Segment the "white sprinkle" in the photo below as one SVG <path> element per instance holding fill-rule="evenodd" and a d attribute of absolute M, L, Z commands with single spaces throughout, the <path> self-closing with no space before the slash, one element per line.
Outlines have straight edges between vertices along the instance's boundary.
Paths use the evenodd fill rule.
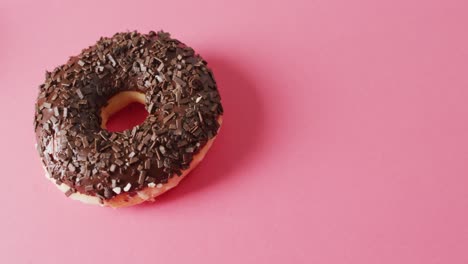
<path fill-rule="evenodd" d="M 120 187 L 116 187 L 112 189 L 116 194 L 120 194 L 121 192 L 121 188 Z"/>
<path fill-rule="evenodd" d="M 153 182 L 149 183 L 148 182 L 148 187 L 149 187 L 153 188 L 157 185 Z"/>
<path fill-rule="evenodd" d="M 160 71 L 164 68 L 164 64 L 161 62 L 157 69 L 158 72 L 162 72 Z"/>
<path fill-rule="evenodd" d="M 128 183 L 127 184 L 124 188 L 123 190 L 126 192 L 130 190 L 131 186 L 131 185 L 132 184 Z"/>
<path fill-rule="evenodd" d="M 110 61 L 111 62 L 113 67 L 117 66 L 116 65 L 116 63 L 113 57 L 109 54 L 108 53 L 107 57 Z"/>
<path fill-rule="evenodd" d="M 158 185 L 157 183 L 157 188 L 162 188 L 163 184 L 159 183 Z"/>
<path fill-rule="evenodd" d="M 199 103 L 201 101 L 202 97 L 201 95 L 200 97 L 196 98 L 196 103 Z"/>

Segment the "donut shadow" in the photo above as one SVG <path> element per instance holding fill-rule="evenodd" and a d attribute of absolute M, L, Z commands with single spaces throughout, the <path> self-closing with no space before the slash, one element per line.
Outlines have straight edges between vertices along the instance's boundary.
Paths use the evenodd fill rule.
<path fill-rule="evenodd" d="M 230 181 L 236 174 L 236 170 L 255 160 L 254 156 L 262 142 L 262 131 L 264 118 L 263 114 L 262 103 L 255 89 L 255 84 L 245 69 L 241 67 L 241 63 L 235 62 L 215 55 L 211 56 L 202 56 L 208 61 L 208 65 L 213 71 L 221 95 L 224 111 L 222 127 L 213 145 L 203 161 L 174 189 L 158 197 L 154 203 L 144 203 L 134 208 L 150 207 L 172 202 L 178 199 L 189 199 L 189 195 L 214 186 L 222 181 Z"/>

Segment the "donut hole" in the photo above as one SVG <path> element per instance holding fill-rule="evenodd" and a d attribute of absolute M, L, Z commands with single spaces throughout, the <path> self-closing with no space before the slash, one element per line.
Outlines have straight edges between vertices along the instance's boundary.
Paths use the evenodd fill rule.
<path fill-rule="evenodd" d="M 131 91 L 124 92 L 121 92 L 109 99 L 107 105 L 101 109 L 101 118 L 102 120 L 101 127 L 111 132 L 121 132 L 132 128 L 144 122 L 148 114 L 147 110 L 145 108 L 145 96 L 143 93 Z"/>

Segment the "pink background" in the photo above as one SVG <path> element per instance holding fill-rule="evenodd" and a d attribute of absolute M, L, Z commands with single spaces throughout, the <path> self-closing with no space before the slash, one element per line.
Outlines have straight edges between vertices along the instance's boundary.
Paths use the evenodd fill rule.
<path fill-rule="evenodd" d="M 468 2 L 464 0 L 360 0 L 218 1 L 214 0 L 134 1 L 32 1 L 0 0 L 0 142 L 1 156 L 0 263 L 153 263 L 360 263 L 468 263 Z M 65 62 L 67 57 L 94 43 L 101 35 L 111 36 L 114 32 L 137 29 L 142 32 L 164 29 L 193 47 L 208 60 L 216 75 L 226 112 L 221 134 L 205 161 L 178 187 L 153 204 L 118 210 L 88 206 L 69 200 L 45 179 L 35 150 L 32 123 L 37 87 L 43 80 L 45 71 Z"/>

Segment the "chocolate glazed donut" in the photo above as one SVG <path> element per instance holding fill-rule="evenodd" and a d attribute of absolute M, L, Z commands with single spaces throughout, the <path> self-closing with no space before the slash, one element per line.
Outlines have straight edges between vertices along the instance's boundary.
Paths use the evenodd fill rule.
<path fill-rule="evenodd" d="M 214 77 L 206 62 L 189 47 L 164 32 L 141 34 L 134 32 L 116 33 L 112 38 L 102 38 L 94 45 L 84 50 L 77 56 L 70 58 L 67 64 L 58 67 L 52 72 L 47 72 L 45 82 L 41 85 L 36 105 L 34 125 L 37 141 L 37 148 L 48 177 L 69 197 L 85 202 L 115 207 L 134 205 L 154 198 L 169 189 L 177 185 L 184 176 L 201 161 L 218 133 L 222 120 L 223 110 Z M 108 117 L 133 101 L 144 104 L 149 114 L 143 123 L 123 132 L 110 132 L 105 129 Z"/>

